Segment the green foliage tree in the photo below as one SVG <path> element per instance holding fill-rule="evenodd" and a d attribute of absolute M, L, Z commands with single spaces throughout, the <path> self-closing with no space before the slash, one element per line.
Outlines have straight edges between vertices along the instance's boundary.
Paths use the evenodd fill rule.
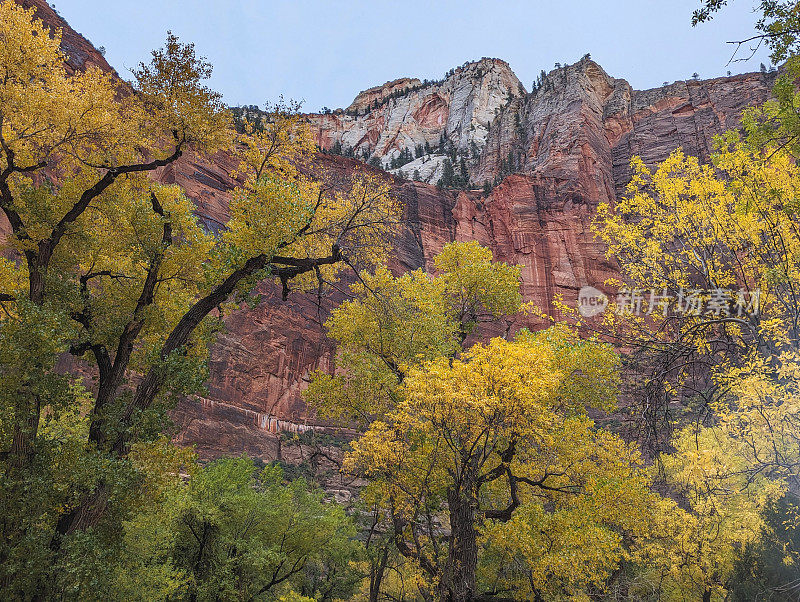
<path fill-rule="evenodd" d="M 443 161 L 442 174 L 437 184 L 441 187 L 453 187 L 455 182 L 455 173 L 452 162 L 448 157 Z"/>
<path fill-rule="evenodd" d="M 273 597 L 290 587 L 299 593 L 313 598 L 325 593 L 328 599 L 349 597 L 360 578 L 360 574 L 350 574 L 349 561 L 358 559 L 359 544 L 354 540 L 355 528 L 339 505 L 323 503 L 321 494 L 311 491 L 302 478 L 284 484 L 280 467 L 267 467 L 257 474 L 251 460 L 243 458 L 217 461 L 202 469 L 191 481 L 175 512 L 173 563 L 189 576 L 188 594 L 191 599 L 214 600 L 235 597 L 250 599 Z"/>

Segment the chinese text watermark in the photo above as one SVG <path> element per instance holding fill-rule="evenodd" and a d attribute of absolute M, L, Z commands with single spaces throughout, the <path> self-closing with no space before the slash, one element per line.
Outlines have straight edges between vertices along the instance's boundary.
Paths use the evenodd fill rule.
<path fill-rule="evenodd" d="M 615 311 L 619 315 L 651 315 L 655 313 L 662 316 L 675 315 L 721 317 L 755 315 L 759 314 L 760 290 L 751 291 L 744 289 L 737 290 L 720 288 L 712 289 L 680 289 L 674 294 L 665 289 L 657 289 L 621 288 L 616 295 Z M 584 317 L 591 317 L 602 313 L 609 304 L 609 297 L 594 287 L 586 286 L 580 289 L 578 296 L 578 310 Z"/>

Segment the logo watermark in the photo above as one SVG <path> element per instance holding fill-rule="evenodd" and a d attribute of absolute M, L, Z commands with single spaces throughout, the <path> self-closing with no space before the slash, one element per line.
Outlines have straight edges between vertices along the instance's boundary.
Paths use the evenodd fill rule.
<path fill-rule="evenodd" d="M 580 289 L 578 297 L 578 309 L 581 314 L 586 317 L 591 317 L 602 313 L 608 305 L 608 296 L 601 291 L 591 286 L 585 286 Z"/>
<path fill-rule="evenodd" d="M 615 312 L 619 315 L 651 315 L 656 312 L 661 316 L 676 315 L 720 317 L 755 315 L 759 314 L 760 290 L 751 291 L 744 289 L 680 289 L 676 294 L 672 294 L 665 288 L 661 290 L 656 289 L 622 288 L 616 294 Z M 583 286 L 578 293 L 577 308 L 580 314 L 586 317 L 593 317 L 603 312 L 609 304 L 609 297 L 593 286 Z"/>

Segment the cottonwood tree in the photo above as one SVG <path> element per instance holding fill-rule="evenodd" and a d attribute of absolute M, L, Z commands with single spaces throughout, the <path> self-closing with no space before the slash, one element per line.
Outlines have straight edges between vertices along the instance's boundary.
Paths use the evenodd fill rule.
<path fill-rule="evenodd" d="M 624 483 L 632 508 L 628 525 L 633 529 L 641 515 L 637 495 L 646 498 L 644 474 L 635 451 L 607 432 L 595 433 L 585 407 L 612 407 L 616 393 L 616 357 L 607 346 L 585 342 L 560 329 L 541 335 L 525 335 L 513 344 L 497 339 L 488 346 L 470 347 L 469 342 L 479 324 L 508 332 L 516 312 L 523 308 L 519 287 L 519 268 L 492 261 L 491 252 L 473 242 L 448 244 L 434 260 L 435 276 L 419 271 L 395 277 L 385 270 L 363 276 L 353 288 L 357 296 L 334 310 L 328 322 L 329 334 L 340 344 L 335 375 L 315 374 L 306 396 L 324 415 L 358 421 L 369 428 L 346 459 L 346 468 L 370 481 L 363 497 L 375 511 L 397 552 L 413 562 L 421 593 L 426 598 L 465 600 L 485 594 L 530 597 L 548 592 L 580 591 L 585 585 L 602 583 L 621 553 L 620 540 L 608 535 L 597 548 L 566 535 L 580 515 L 583 526 L 607 534 L 627 519 L 591 509 L 592 503 Z M 580 554 L 590 568 L 581 582 L 557 568 L 565 557 Z M 541 529 L 554 540 L 567 539 L 547 557 L 530 552 L 540 543 Z M 542 509 L 556 503 L 562 523 Z M 609 480 L 600 486 L 590 475 L 605 472 Z"/>
<path fill-rule="evenodd" d="M 602 588 L 626 552 L 632 538 L 645 534 L 652 501 L 647 487 L 649 480 L 636 450 L 611 433 L 597 428 L 586 415 L 586 407 L 608 407 L 614 400 L 616 357 L 605 345 L 581 340 L 557 327 L 536 335 L 525 334 L 512 343 L 498 338 L 486 345 L 476 345 L 456 359 L 442 357 L 410 369 L 402 385 L 403 401 L 382 420 L 373 422 L 366 434 L 355 442 L 344 466 L 370 479 L 365 495 L 388 513 L 397 550 L 417 563 L 424 575 L 423 596 L 442 600 L 469 600 L 494 597 L 536 599 L 585 593 L 593 587 Z"/>
<path fill-rule="evenodd" d="M 637 160 L 628 194 L 613 211 L 606 204 L 599 208 L 596 230 L 620 263 L 623 278 L 631 289 L 652 289 L 671 299 L 670 306 L 657 307 L 650 315 L 630 316 L 621 322 L 632 357 L 631 366 L 650 367 L 639 379 L 644 396 L 643 430 L 658 437 L 664 484 L 688 509 L 682 524 L 663 529 L 681 544 L 665 574 L 655 579 L 684 594 L 708 599 L 722 595 L 734 569 L 736 551 L 756 544 L 763 530 L 763 511 L 786 492 L 797 489 L 798 457 L 797 390 L 800 305 L 797 294 L 800 277 L 800 239 L 796 201 L 800 178 L 794 159 L 778 143 L 765 147 L 730 132 L 720 140 L 711 165 L 705 165 L 677 150 L 653 173 Z M 686 297 L 694 291 L 699 305 L 687 312 Z M 741 307 L 741 293 L 759 303 Z M 675 312 L 677 301 L 683 293 L 684 311 Z M 693 408 L 688 416 L 674 409 Z"/>
<path fill-rule="evenodd" d="M 395 276 L 382 266 L 372 273 L 363 273 L 351 289 L 354 298 L 334 309 L 326 324 L 328 335 L 338 342 L 335 374 L 316 372 L 304 397 L 324 416 L 367 425 L 396 405 L 400 398 L 397 389 L 409 368 L 423 361 L 443 356 L 451 357 L 463 350 L 468 339 L 480 326 L 509 331 L 518 312 L 525 308 L 519 290 L 520 268 L 493 261 L 491 252 L 474 241 L 447 244 L 434 259 L 435 277 L 419 270 Z"/>
<path fill-rule="evenodd" d="M 634 161 L 634 174 L 626 196 L 615 207 L 600 205 L 594 229 L 608 247 L 608 253 L 618 259 L 626 287 L 642 296 L 641 315 L 626 318 L 623 339 L 641 361 L 652 368 L 640 389 L 645 393 L 642 433 L 657 451 L 669 437 L 670 425 L 676 417 L 674 400 L 696 404 L 694 410 L 706 419 L 730 385 L 714 368 L 727 361 L 740 366 L 748 362 L 766 360 L 776 368 L 780 354 L 797 352 L 800 314 L 797 292 L 800 261 L 795 198 L 798 182 L 797 169 L 785 153 L 765 161 L 742 144 L 734 134 L 730 134 L 720 143 L 712 165 L 704 165 L 678 150 L 652 174 L 640 161 Z"/>
<path fill-rule="evenodd" d="M 279 109 L 262 125 L 236 137 L 219 95 L 204 85 L 212 67 L 171 34 L 149 63 L 138 66 L 132 85 L 93 68 L 66 75 L 59 31 L 50 31 L 28 11 L 9 1 L 0 4 L 0 206 L 10 225 L 6 258 L 1 260 L 0 373 L 2 377 L 2 458 L 4 515 L 18 519 L 6 521 L 0 559 L 7 591 L 43 591 L 47 566 L 69 535 L 119 519 L 122 490 L 136 485 L 125 458 L 132 442 L 154 438 L 164 429 L 167 396 L 195 390 L 202 383 L 207 349 L 228 301 L 239 301 L 262 278 L 275 278 L 284 291 L 334 280 L 343 268 L 382 259 L 398 214 L 385 181 L 360 174 L 333 189 L 299 170 L 315 151 L 307 128 L 296 114 Z M 239 159 L 228 224 L 218 236 L 204 230 L 190 203 L 178 187 L 158 184 L 148 175 L 189 152 L 204 154 L 229 148 Z M 70 461 L 58 461 L 64 433 L 52 428 L 43 433 L 42 424 L 78 407 L 90 417 L 81 448 Z M 95 380 L 90 393 L 82 388 L 82 372 L 55 368 L 66 353 L 90 362 Z"/>

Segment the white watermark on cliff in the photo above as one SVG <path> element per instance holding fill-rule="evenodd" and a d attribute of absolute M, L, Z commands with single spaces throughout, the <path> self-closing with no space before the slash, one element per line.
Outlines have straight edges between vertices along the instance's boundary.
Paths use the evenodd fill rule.
<path fill-rule="evenodd" d="M 622 288 L 616 294 L 615 312 L 619 315 L 651 315 L 656 312 L 661 316 L 676 315 L 722 317 L 754 315 L 759 314 L 760 290 L 732 289 L 681 289 L 673 295 L 665 288 L 661 290 L 656 289 Z M 608 296 L 593 286 L 583 286 L 578 293 L 577 306 L 579 313 L 585 317 L 595 316 L 603 312 L 609 304 Z"/>

